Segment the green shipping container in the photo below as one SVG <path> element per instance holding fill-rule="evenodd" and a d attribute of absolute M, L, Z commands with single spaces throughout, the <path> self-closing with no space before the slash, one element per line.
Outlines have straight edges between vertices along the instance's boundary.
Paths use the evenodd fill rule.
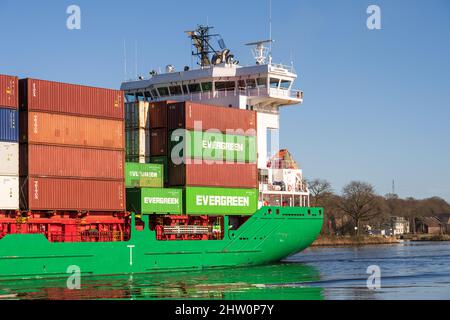
<path fill-rule="evenodd" d="M 168 172 L 169 168 L 168 161 L 168 157 L 166 156 L 161 156 L 157 157 L 151 157 L 149 161 L 150 163 L 163 165 L 164 171 L 164 182 L 167 183 L 168 183 L 169 179 L 169 175 Z"/>
<path fill-rule="evenodd" d="M 182 214 L 183 201 L 181 189 L 172 189 L 142 188 L 140 189 L 127 189 L 127 210 L 133 212 L 140 214 Z"/>
<path fill-rule="evenodd" d="M 257 211 L 258 201 L 258 189 L 242 189 L 220 188 L 191 187 L 187 187 L 185 193 L 185 209 L 186 214 L 197 214 L 220 215 L 252 215 Z"/>
<path fill-rule="evenodd" d="M 246 162 L 251 163 L 256 162 L 257 156 L 257 146 L 256 137 L 252 136 L 230 135 L 220 133 L 216 133 L 195 131 L 189 131 L 180 129 L 169 134 L 170 155 L 180 156 L 181 158 L 211 160 L 238 162 Z"/>
<path fill-rule="evenodd" d="M 136 129 L 126 129 L 125 133 L 126 153 L 126 157 L 150 157 L 150 131 L 142 128 Z"/>
<path fill-rule="evenodd" d="M 156 188 L 162 188 L 164 185 L 164 172 L 163 165 L 155 164 L 129 163 L 126 163 L 125 168 L 125 182 L 127 188 L 141 188 L 145 187 Z"/>

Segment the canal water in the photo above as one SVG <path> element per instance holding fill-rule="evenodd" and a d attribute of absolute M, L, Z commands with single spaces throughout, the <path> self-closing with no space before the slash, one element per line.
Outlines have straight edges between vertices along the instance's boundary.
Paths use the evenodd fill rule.
<path fill-rule="evenodd" d="M 280 263 L 267 266 L 206 271 L 107 277 L 89 277 L 81 279 L 81 290 L 67 290 L 66 279 L 50 280 L 0 281 L 0 299 L 187 299 L 232 299 L 251 300 L 255 299 L 270 300 L 324 300 L 362 299 L 366 300 L 383 299 L 450 299 L 450 243 L 430 242 L 405 242 L 400 244 L 362 247 L 312 248 L 291 257 Z M 369 267 L 380 272 L 380 282 L 370 281 L 371 289 L 367 287 L 367 280 L 372 275 L 367 273 Z"/>

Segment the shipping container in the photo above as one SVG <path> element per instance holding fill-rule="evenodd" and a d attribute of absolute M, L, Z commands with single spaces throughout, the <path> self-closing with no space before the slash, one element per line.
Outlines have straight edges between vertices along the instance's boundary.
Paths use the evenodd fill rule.
<path fill-rule="evenodd" d="M 128 103 L 125 104 L 125 125 L 126 129 L 145 129 L 150 130 L 149 106 L 149 102 L 138 101 L 140 102 Z"/>
<path fill-rule="evenodd" d="M 125 209 L 125 194 L 124 182 L 118 181 L 96 180 L 68 179 L 52 178 L 31 177 L 27 178 L 21 178 L 21 208 L 24 210 L 41 210 L 46 211 L 63 210 L 70 211 L 123 212 Z"/>
<path fill-rule="evenodd" d="M 168 184 L 169 180 L 169 173 L 168 175 L 169 169 L 169 164 L 168 157 L 166 156 L 160 156 L 158 157 L 152 157 L 149 159 L 149 163 L 159 164 L 163 165 L 164 179 L 164 183 L 167 184 Z"/>
<path fill-rule="evenodd" d="M 217 163 L 207 164 L 200 160 L 190 164 L 184 164 L 176 165 L 169 160 L 169 186 L 203 186 L 207 187 L 246 188 L 257 188 L 258 186 L 257 174 L 258 172 L 256 163 L 237 163 L 231 164 L 227 163 L 221 164 Z"/>
<path fill-rule="evenodd" d="M 20 147 L 20 176 L 52 177 L 86 178 L 95 179 L 106 179 L 124 181 L 124 168 L 125 156 L 124 151 L 112 150 L 94 149 L 74 147 L 43 145 L 23 144 Z"/>
<path fill-rule="evenodd" d="M 0 142 L 0 176 L 19 176 L 19 143 Z"/>
<path fill-rule="evenodd" d="M 35 111 L 85 116 L 124 120 L 124 95 L 122 91 L 55 82 L 42 80 L 30 79 L 23 79 L 19 81 L 20 95 L 20 108 L 30 111 Z"/>
<path fill-rule="evenodd" d="M 0 108 L 5 108 L 18 109 L 19 101 L 18 97 L 19 95 L 19 87 L 18 78 L 13 76 L 4 75 L 0 75 Z"/>
<path fill-rule="evenodd" d="M 227 188 L 209 188 L 187 187 L 185 191 L 185 213 L 188 214 L 224 215 L 252 215 L 257 211 L 258 201 L 258 189 L 247 189 L 237 188 L 233 189 Z"/>
<path fill-rule="evenodd" d="M 168 104 L 168 124 L 169 130 L 184 129 L 198 131 L 204 131 L 214 129 L 224 133 L 244 135 L 252 136 L 256 136 L 257 122 L 256 112 L 252 111 L 201 104 L 192 102 L 178 102 Z"/>
<path fill-rule="evenodd" d="M 19 178 L 11 176 L 0 176 L 0 209 L 7 210 L 19 210 Z"/>
<path fill-rule="evenodd" d="M 20 116 L 22 124 L 20 128 L 21 134 L 21 143 L 28 143 L 74 146 L 121 150 L 125 150 L 124 122 L 119 120 L 111 120 L 81 117 L 37 112 L 22 112 Z"/>
<path fill-rule="evenodd" d="M 230 135 L 219 133 L 195 131 L 190 131 L 182 129 L 178 129 L 169 134 L 170 155 L 174 160 L 174 157 L 178 158 L 214 160 L 232 162 L 256 162 L 257 156 L 256 137 L 252 136 L 248 136 Z"/>
<path fill-rule="evenodd" d="M 151 101 L 149 110 L 150 114 L 150 125 L 151 129 L 163 128 L 167 128 L 168 124 L 168 119 L 167 108 L 169 103 L 173 103 L 176 101 L 162 101 L 160 102 L 152 102 Z"/>
<path fill-rule="evenodd" d="M 127 188 L 164 188 L 164 172 L 163 165 L 157 164 L 126 163 L 125 168 L 125 184 Z"/>
<path fill-rule="evenodd" d="M 183 213 L 182 189 L 171 189 L 143 188 L 141 189 L 127 189 L 127 210 L 133 212 L 140 214 L 177 214 L 179 215 Z"/>
<path fill-rule="evenodd" d="M 151 155 L 152 157 L 157 156 L 164 156 L 168 155 L 168 139 L 167 130 L 165 129 L 152 129 L 150 132 L 150 145 Z"/>
<path fill-rule="evenodd" d="M 126 129 L 125 135 L 126 145 L 126 153 L 127 157 L 150 157 L 151 153 L 150 152 L 150 131 L 145 129 Z M 131 161 L 134 162 L 136 161 Z"/>
<path fill-rule="evenodd" d="M 18 142 L 19 136 L 19 114 L 17 110 L 8 109 L 0 108 L 0 141 L 7 142 Z"/>

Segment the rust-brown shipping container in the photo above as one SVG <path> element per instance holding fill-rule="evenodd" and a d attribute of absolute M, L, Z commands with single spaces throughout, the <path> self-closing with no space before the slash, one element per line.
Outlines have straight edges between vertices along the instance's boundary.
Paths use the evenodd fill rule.
<path fill-rule="evenodd" d="M 201 164 L 188 164 L 176 165 L 170 162 L 169 167 L 169 186 L 196 186 L 213 187 L 236 188 L 258 188 L 257 165 L 254 163 L 248 163 L 218 164 L 220 163 L 210 164 L 203 163 Z"/>
<path fill-rule="evenodd" d="M 20 108 L 30 111 L 41 111 L 45 112 L 76 115 L 97 117 L 124 120 L 124 96 L 123 91 L 84 86 L 80 85 L 62 83 L 43 80 L 31 79 L 22 79 L 19 81 L 20 95 Z"/>
<path fill-rule="evenodd" d="M 35 210 L 52 211 L 56 210 L 79 211 L 94 211 L 98 212 L 107 211 L 119 211 L 121 212 L 125 210 L 124 182 L 119 181 L 66 179 L 50 178 L 40 178 L 31 177 L 21 179 L 21 208 L 24 210 Z"/>
<path fill-rule="evenodd" d="M 124 180 L 124 173 L 125 151 L 82 148 L 76 147 L 57 146 L 45 145 L 22 144 L 20 147 L 20 176 L 50 177 L 86 178 L 95 179 Z"/>
<path fill-rule="evenodd" d="M 17 109 L 19 104 L 18 95 L 19 97 L 19 87 L 18 78 L 13 76 L 4 75 L 0 75 L 0 108 L 6 108 Z"/>
<path fill-rule="evenodd" d="M 125 139 L 124 136 L 124 122 L 119 120 L 113 120 L 90 118 L 57 114 L 34 112 L 21 112 L 20 117 L 20 142 L 25 143 L 60 145 L 124 150 Z"/>
<path fill-rule="evenodd" d="M 254 136 L 256 135 L 257 123 L 257 115 L 255 111 L 243 110 L 235 108 L 229 108 L 202 104 L 191 102 L 177 102 L 168 104 L 168 124 L 169 130 L 184 129 L 200 131 L 215 129 L 227 134 L 227 130 L 243 130 L 244 134 Z M 196 126 L 196 122 L 201 122 L 201 130 Z"/>
<path fill-rule="evenodd" d="M 168 104 L 173 103 L 177 102 L 175 101 L 167 100 L 169 101 L 151 102 L 149 107 L 150 121 L 150 126 L 152 129 L 163 128 L 167 128 L 168 124 L 168 115 L 167 111 L 168 109 Z"/>
<path fill-rule="evenodd" d="M 167 129 L 152 129 L 150 132 L 150 145 L 151 155 L 152 157 L 159 156 L 163 156 L 167 155 L 168 149 L 168 138 Z"/>

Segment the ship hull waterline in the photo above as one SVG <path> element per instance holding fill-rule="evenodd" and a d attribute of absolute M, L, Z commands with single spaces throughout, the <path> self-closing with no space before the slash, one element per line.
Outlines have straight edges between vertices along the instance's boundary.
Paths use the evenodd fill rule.
<path fill-rule="evenodd" d="M 156 240 L 156 233 L 148 228 L 148 217 L 142 216 L 146 226 L 143 231 L 136 231 L 132 222 L 132 232 L 130 240 L 125 242 L 100 242 L 54 243 L 48 241 L 44 235 L 8 235 L 0 240 L 0 280 L 37 278 L 68 277 L 77 269 L 84 276 L 129 274 L 184 271 L 205 269 L 239 267 L 261 265 L 277 262 L 310 246 L 316 239 L 322 229 L 323 219 L 323 208 L 277 207 L 262 207 L 237 230 L 230 230 L 226 227 L 224 238 L 220 240 L 196 240 L 162 241 Z"/>

